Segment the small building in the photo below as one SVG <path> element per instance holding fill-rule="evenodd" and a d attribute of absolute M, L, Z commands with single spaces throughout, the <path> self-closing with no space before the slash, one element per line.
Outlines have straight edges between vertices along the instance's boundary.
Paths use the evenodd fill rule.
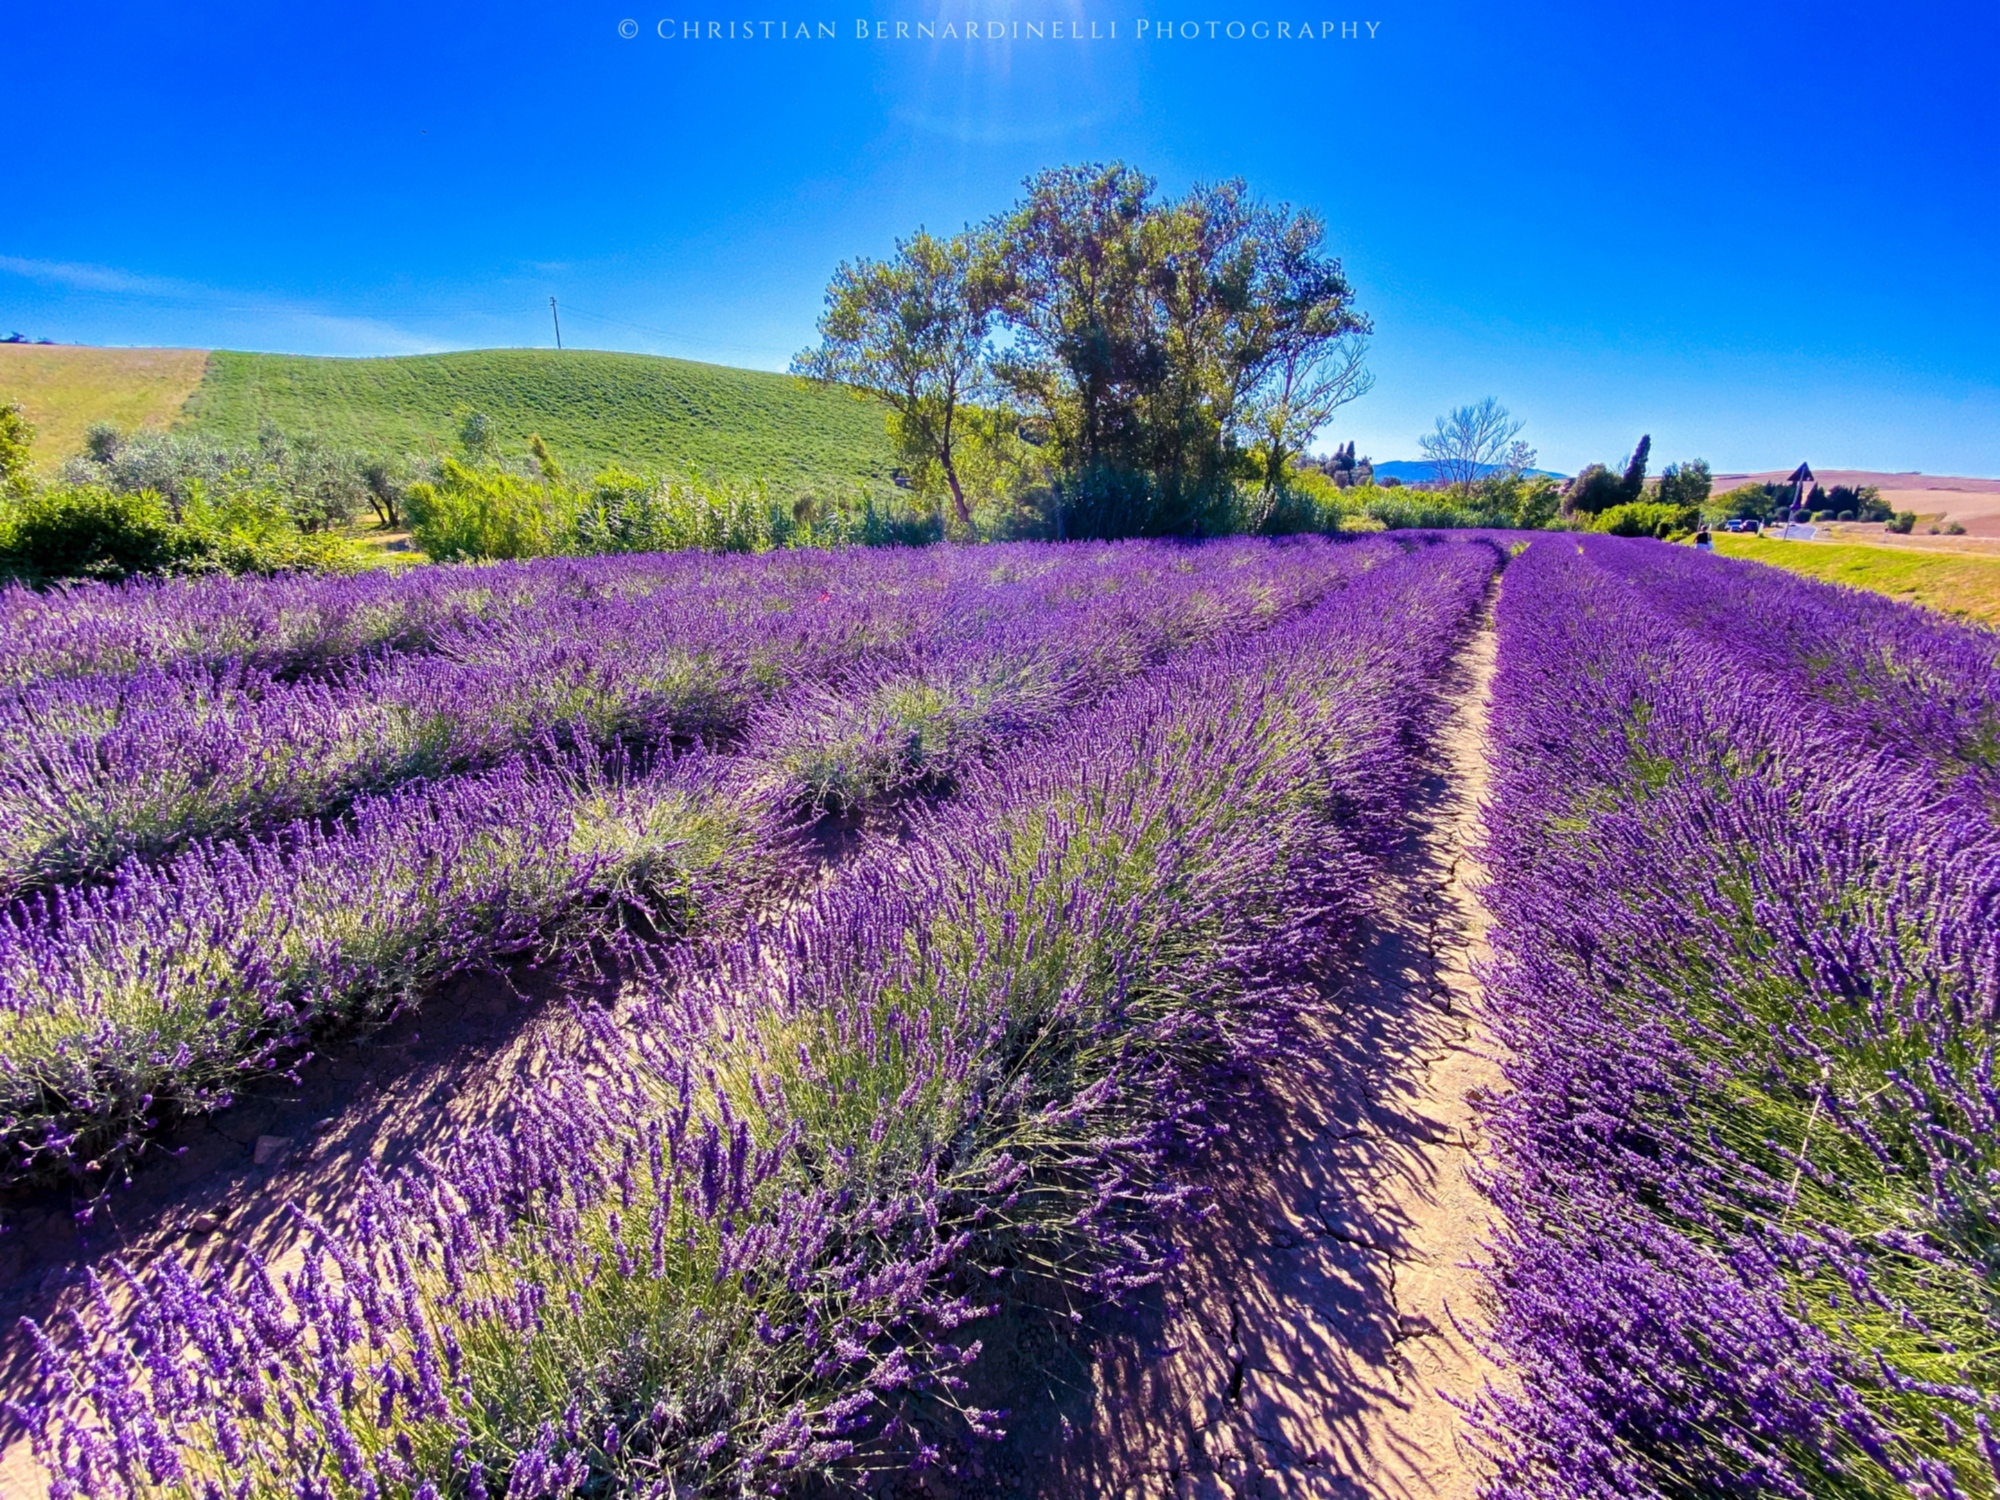
<path fill-rule="evenodd" d="M 1788 478 L 1787 482 L 1794 487 L 1794 497 L 1791 508 L 1796 511 L 1805 509 L 1816 480 L 1808 464 L 1802 462 Z"/>

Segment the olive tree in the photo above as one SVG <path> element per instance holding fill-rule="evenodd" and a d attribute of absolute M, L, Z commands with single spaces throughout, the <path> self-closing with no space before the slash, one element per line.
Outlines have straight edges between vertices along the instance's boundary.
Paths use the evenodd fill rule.
<path fill-rule="evenodd" d="M 960 523 L 970 527 L 971 515 L 957 461 L 964 407 L 984 382 L 989 335 L 999 296 L 988 241 L 972 231 L 943 240 L 920 229 L 883 261 L 861 259 L 841 264 L 834 276 L 819 325 L 820 346 L 796 356 L 792 368 L 799 376 L 877 397 L 890 406 L 892 431 L 906 466 L 920 472 L 935 464 L 941 472 Z"/>

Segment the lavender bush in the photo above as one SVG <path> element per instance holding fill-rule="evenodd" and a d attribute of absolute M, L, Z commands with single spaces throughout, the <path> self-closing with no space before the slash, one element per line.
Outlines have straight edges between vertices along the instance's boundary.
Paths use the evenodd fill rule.
<path fill-rule="evenodd" d="M 218 666 L 232 659 L 289 679 L 377 650 L 428 650 L 435 636 L 483 619 L 501 618 L 556 597 L 633 597 L 714 587 L 792 595 L 804 582 L 794 572 L 758 566 L 761 560 L 732 560 L 733 567 L 691 555 L 639 559 L 554 561 L 474 567 L 433 567 L 345 576 L 293 575 L 267 579 L 222 578 L 79 586 L 40 592 L 13 585 L 0 591 L 0 680 L 12 685 L 53 677 L 113 675 L 184 663 Z"/>
<path fill-rule="evenodd" d="M 1163 1218 L 1187 1206 L 1185 1156 L 1212 1133 L 1208 1102 L 1225 1079 L 1268 1055 L 1366 904 L 1374 863 L 1392 836 L 1434 690 L 1495 565 L 1490 547 L 1391 548 L 1307 613 L 1168 666 L 991 767 L 960 770 L 961 791 L 784 916 L 679 953 L 660 984 L 599 1025 L 595 1060 L 545 1080 L 510 1133 L 451 1142 L 420 1172 L 371 1185 L 353 1227 L 308 1226 L 298 1269 L 199 1282 L 170 1257 L 133 1274 L 122 1314 L 108 1290 L 85 1328 L 41 1331 L 50 1392 L 27 1416 L 62 1499 L 144 1494 L 390 1496 L 774 1492 L 810 1473 L 858 1484 L 883 1467 L 931 1464 L 951 1434 L 992 1432 L 998 1414 L 964 1409 L 960 1381 L 993 1278 L 1029 1274 L 1087 1297 L 1116 1295 L 1158 1274 Z"/>
<path fill-rule="evenodd" d="M 1870 591 L 1838 586 L 1769 568 L 1715 568 L 1713 558 L 1678 547 L 1661 546 L 1592 553 L 1593 560 L 1647 592 L 1656 607 L 1726 652 L 1738 671 L 1755 671 L 1793 692 L 1804 686 L 1825 711 L 1839 717 L 1856 741 L 1894 749 L 1928 765 L 1949 782 L 1968 772 L 1990 789 L 2000 782 L 2000 640 L 1991 630 L 1957 624 Z"/>
<path fill-rule="evenodd" d="M 389 653 L 291 682 L 233 659 L 219 666 L 183 661 L 134 673 L 40 680 L 0 696 L 0 896 L 104 873 L 128 856 L 164 857 L 193 839 L 269 831 L 291 819 L 337 813 L 349 799 L 418 777 L 438 777 L 492 766 L 557 733 L 579 747 L 725 740 L 740 735 L 756 705 L 813 681 L 837 689 L 841 673 L 977 637 L 1003 619 L 1063 609 L 1065 599 L 1096 597 L 1143 612 L 1173 594 L 1169 627 L 1199 639 L 1204 616 L 1227 620 L 1249 611 L 1311 569 L 1234 546 L 1199 552 L 1124 547 L 1083 549 L 1057 565 L 1047 549 L 1001 548 L 974 558 L 916 553 L 898 569 L 884 552 L 751 568 L 731 559 L 700 587 L 665 589 L 647 569 L 600 577 L 596 590 L 554 589 L 504 613 L 431 631 L 427 653 Z"/>
<path fill-rule="evenodd" d="M 334 810 L 351 797 L 418 777 L 434 777 L 492 766 L 557 733 L 579 747 L 716 739 L 741 729 L 751 705 L 792 682 L 941 630 L 949 581 L 935 576 L 894 594 L 845 587 L 775 609 L 734 610 L 702 599 L 546 600 L 540 608 L 463 630 L 428 655 L 394 655 L 291 684 L 238 664 L 152 668 L 128 678 L 79 678 L 26 685 L 0 707 L 0 893 L 105 871 L 129 854 L 163 855 L 196 838 L 251 832 Z"/>
<path fill-rule="evenodd" d="M 0 1178 L 73 1173 L 96 1185 L 138 1153 L 163 1116 L 225 1108 L 244 1081 L 290 1060 L 317 1033 L 388 1012 L 448 975 L 523 949 L 556 950 L 635 907 L 655 934 L 706 925 L 787 884 L 801 859 L 779 810 L 730 793 L 711 757 L 663 762 L 644 774 L 560 754 L 361 803 L 350 825 L 329 832 L 302 823 L 269 840 L 197 847 L 160 868 L 132 861 L 112 884 L 34 898 L 0 919 Z"/>

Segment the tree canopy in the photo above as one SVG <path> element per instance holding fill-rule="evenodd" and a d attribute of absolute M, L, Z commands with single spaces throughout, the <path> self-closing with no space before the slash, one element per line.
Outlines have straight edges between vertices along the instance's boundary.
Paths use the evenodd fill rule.
<path fill-rule="evenodd" d="M 1367 390 L 1363 338 L 1370 331 L 1316 215 L 1256 198 L 1240 180 L 1195 187 L 1178 199 L 1162 198 L 1153 179 L 1121 163 L 1068 166 L 1037 173 L 1013 208 L 946 241 L 919 230 L 887 260 L 844 263 L 829 287 L 819 347 L 798 356 L 794 371 L 885 399 L 906 461 L 940 471 L 962 524 L 971 520 L 960 473 L 966 433 L 1012 432 L 1034 450 L 1061 529 L 1071 535 L 1196 534 L 1215 528 L 1245 482 L 1273 484 L 1338 407 Z"/>
<path fill-rule="evenodd" d="M 1518 437 L 1525 426 L 1491 395 L 1476 403 L 1455 408 L 1436 419 L 1432 432 L 1419 438 L 1419 447 L 1440 482 L 1452 486 L 1470 486 L 1492 474 L 1511 477 L 1532 466 L 1537 453 Z"/>

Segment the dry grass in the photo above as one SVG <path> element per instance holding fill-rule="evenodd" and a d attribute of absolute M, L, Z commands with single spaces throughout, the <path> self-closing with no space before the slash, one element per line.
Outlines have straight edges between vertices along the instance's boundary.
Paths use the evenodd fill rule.
<path fill-rule="evenodd" d="M 1990 624 L 2000 624 L 2000 557 L 1898 549 L 1877 545 L 1779 541 L 1719 534 L 1714 543 L 1724 555 L 1752 560 L 1837 583 L 1868 589 Z"/>
<path fill-rule="evenodd" d="M 39 466 L 47 469 L 81 450 L 86 428 L 102 420 L 123 429 L 170 426 L 203 378 L 209 356 L 202 350 L 68 346 L 0 345 L 0 405 L 18 401 L 38 430 L 35 454 Z"/>

